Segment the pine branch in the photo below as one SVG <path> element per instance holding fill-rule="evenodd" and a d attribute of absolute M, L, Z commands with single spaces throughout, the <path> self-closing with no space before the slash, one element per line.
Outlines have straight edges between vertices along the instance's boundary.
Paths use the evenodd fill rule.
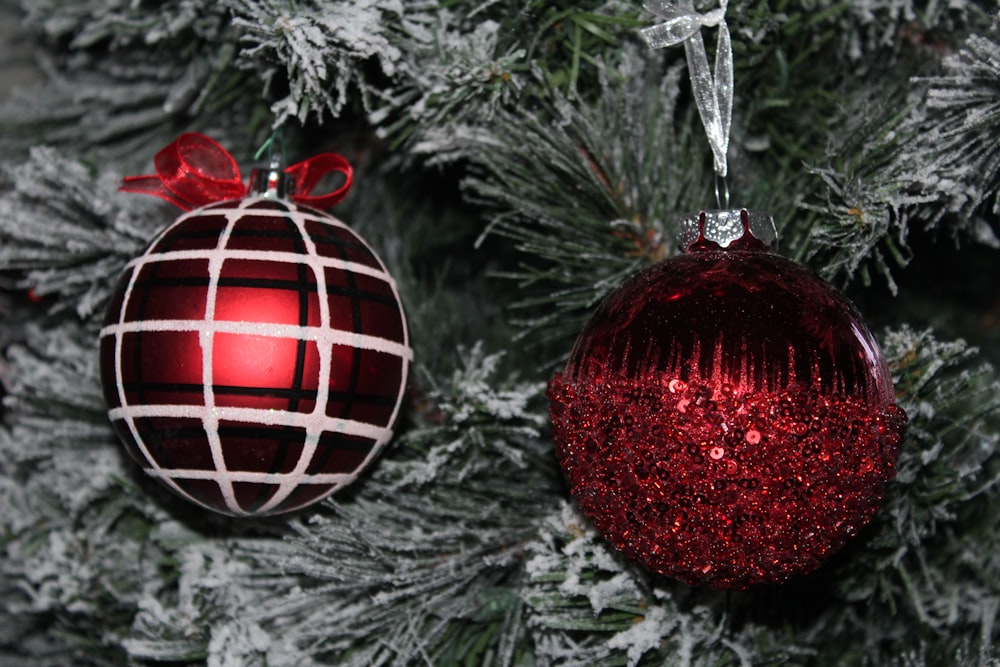
<path fill-rule="evenodd" d="M 546 84 L 567 95 L 587 98 L 598 89 L 602 62 L 613 55 L 622 45 L 635 39 L 635 30 L 648 24 L 648 15 L 635 3 L 618 1 L 606 2 L 575 2 L 535 0 L 526 4 L 514 17 L 513 34 L 523 35 L 528 58 L 540 68 Z"/>
<path fill-rule="evenodd" d="M 30 161 L 7 170 L 5 175 L 11 186 L 0 199 L 0 269 L 23 271 L 22 289 L 30 289 L 39 297 L 59 295 L 52 308 L 55 312 L 72 307 L 80 317 L 91 317 L 106 301 L 124 264 L 153 235 L 149 223 L 122 209 L 116 191 L 116 176 L 106 173 L 94 178 L 82 164 L 66 159 L 51 149 L 37 148 L 32 151 Z"/>
<path fill-rule="evenodd" d="M 777 636 L 767 639 L 768 628 L 750 626 L 736 633 L 726 613 L 723 595 L 693 591 L 685 587 L 656 580 L 615 554 L 578 511 L 566 505 L 546 519 L 544 538 L 535 544 L 528 566 L 529 580 L 524 593 L 531 609 L 528 621 L 534 631 L 539 658 L 549 663 L 579 665 L 729 665 L 780 664 L 810 658 L 816 652 L 802 642 L 780 640 Z"/>
<path fill-rule="evenodd" d="M 470 198 L 495 212 L 489 231 L 514 239 L 525 258 L 517 269 L 505 271 L 527 294 L 511 306 L 526 313 L 521 321 L 525 335 L 542 344 L 555 340 L 566 348 L 594 304 L 639 266 L 667 255 L 671 246 L 669 228 L 683 214 L 702 207 L 707 200 L 703 145 L 694 145 L 689 114 L 677 126 L 664 120 L 678 117 L 676 107 L 680 71 L 674 67 L 667 76 L 645 64 L 638 52 L 629 49 L 617 69 L 606 68 L 600 97 L 592 104 L 565 98 L 553 91 L 550 106 L 530 112 L 504 112 L 497 117 L 504 132 L 485 139 L 472 157 L 472 175 L 463 182 Z"/>
<path fill-rule="evenodd" d="M 67 7 L 56 0 L 21 0 L 26 24 L 40 31 L 53 44 L 69 42 L 72 48 L 87 49 L 107 43 L 113 50 L 141 44 L 155 44 L 179 38 L 186 39 L 193 33 L 204 39 L 219 38 L 222 14 L 212 4 L 201 5 L 180 0 L 167 0 L 158 4 L 156 12 L 150 12 L 127 0 L 83 0 Z"/>
<path fill-rule="evenodd" d="M 1000 244 L 996 237 L 995 216 L 1000 210 L 1000 152 L 994 140 L 1000 130 L 1000 43 L 998 39 L 1000 28 L 995 27 L 989 36 L 971 36 L 959 51 L 943 59 L 944 71 L 941 75 L 928 78 L 927 109 L 919 124 L 924 137 L 923 148 L 934 156 L 939 169 L 934 184 L 938 193 L 938 200 L 932 210 L 931 223 L 936 223 L 946 214 L 954 214 L 951 233 L 967 235 L 996 247 Z M 994 215 L 994 228 L 978 216 L 985 212 Z"/>
<path fill-rule="evenodd" d="M 536 535 L 536 518 L 552 501 L 556 487 L 547 445 L 540 437 L 540 383 L 505 385 L 495 375 L 499 358 L 475 348 L 465 358 L 465 369 L 428 395 L 427 422 L 403 434 L 353 500 L 334 503 L 334 515 L 295 524 L 298 536 L 289 543 L 242 553 L 257 564 L 256 571 L 298 575 L 308 582 L 258 610 L 256 621 L 308 648 L 315 659 L 350 664 L 408 664 L 424 660 L 451 663 L 447 656 L 461 656 L 476 664 L 510 664 L 525 642 L 520 625 L 511 620 L 520 613 L 520 601 L 505 590 L 517 582 L 524 547 Z M 465 644 L 477 636 L 475 652 Z"/>
<path fill-rule="evenodd" d="M 872 110 L 856 110 L 851 116 L 856 120 L 847 123 L 830 155 L 828 166 L 812 167 L 809 172 L 820 179 L 822 186 L 801 204 L 801 208 L 812 213 L 812 225 L 800 225 L 798 238 L 792 238 L 792 246 L 821 268 L 820 274 L 831 281 L 846 282 L 859 273 L 864 284 L 870 284 L 872 270 L 881 274 L 893 294 L 898 290 L 892 276 L 892 266 L 901 267 L 907 265 L 909 252 L 907 240 L 911 225 L 919 221 L 919 208 L 936 198 L 928 186 L 934 179 L 935 165 L 926 160 L 919 150 L 910 150 L 917 139 L 916 130 L 899 130 L 909 114 L 909 107 L 881 105 Z M 801 235 L 808 230 L 808 238 Z"/>
<path fill-rule="evenodd" d="M 998 573 L 995 553 L 1000 544 L 995 528 L 1000 517 L 996 510 L 1000 482 L 1000 387 L 994 367 L 974 364 L 977 353 L 962 341 L 937 342 L 929 331 L 915 332 L 905 327 L 888 334 L 885 352 L 892 365 L 900 404 L 911 417 L 898 465 L 899 472 L 885 504 L 873 523 L 871 542 L 850 571 L 842 570 L 841 591 L 848 600 L 868 600 L 891 611 L 896 634 L 920 624 L 940 639 L 926 648 L 930 660 L 947 660 L 966 643 L 985 655 L 997 656 L 993 627 L 997 618 Z M 866 623 L 878 612 L 874 608 L 859 620 Z"/>
<path fill-rule="evenodd" d="M 366 72 L 368 61 L 376 61 L 383 76 L 393 77 L 402 55 L 393 35 L 410 23 L 422 23 L 429 19 L 425 9 L 387 0 L 359 3 L 288 2 L 284 0 L 228 0 L 224 5 L 233 13 L 233 24 L 241 33 L 239 59 L 242 65 L 257 70 L 261 79 L 269 84 L 287 86 L 288 94 L 270 104 L 276 127 L 293 118 L 303 123 L 310 118 L 338 117 L 348 102 L 348 91 L 353 86 L 364 95 L 370 75 Z"/>
<path fill-rule="evenodd" d="M 502 26 L 494 21 L 475 22 L 474 27 L 445 11 L 438 19 L 428 25 L 418 24 L 407 26 L 404 56 L 399 65 L 398 84 L 385 91 L 371 90 L 379 101 L 378 107 L 371 115 L 371 121 L 379 127 L 380 135 L 390 140 L 394 149 L 404 148 L 426 157 L 431 164 L 457 160 L 468 150 L 465 145 L 491 123 L 498 109 L 512 103 L 522 91 L 525 50 L 514 45 L 503 47 L 501 37 Z"/>
<path fill-rule="evenodd" d="M 928 90 L 916 88 L 906 104 L 863 106 L 844 114 L 848 120 L 830 156 L 829 165 L 813 167 L 810 172 L 824 183 L 801 206 L 818 216 L 791 242 L 812 261 L 823 267 L 821 273 L 831 280 L 848 281 L 857 273 L 869 285 L 873 269 L 882 275 L 895 295 L 892 266 L 904 267 L 910 258 L 907 237 L 915 224 L 918 229 L 934 229 L 947 219 L 954 235 L 970 236 L 996 245 L 996 234 L 976 212 L 993 205 L 1000 182 L 1000 155 L 992 140 L 1000 112 L 995 100 L 1000 71 L 988 63 L 998 46 L 987 39 L 971 37 L 967 48 L 944 60 L 952 74 L 927 80 Z M 895 100 L 906 98 L 904 91 L 889 95 Z M 808 228 L 808 239 L 800 234 Z"/>
<path fill-rule="evenodd" d="M 9 649 L 12 659 L 38 641 L 43 648 L 35 654 L 36 664 L 57 665 L 74 664 L 121 665 L 129 660 L 197 660 L 209 655 L 232 634 L 245 630 L 237 619 L 259 604 L 253 588 L 239 585 L 248 567 L 231 556 L 229 540 L 248 544 L 284 532 L 280 522 L 233 523 L 182 505 L 148 478 L 139 478 L 137 470 L 114 440 L 106 415 L 94 351 L 95 332 L 64 317 L 57 327 L 28 326 L 24 343 L 7 350 L 14 370 L 0 439 L 0 535 L 0 591 L 5 593 L 0 622 L 7 629 L 0 639 L 0 657 Z M 249 655 L 254 643 L 228 648 L 231 655 Z"/>
<path fill-rule="evenodd" d="M 0 568 L 0 587 L 6 594 L 2 622 L 21 636 L 5 638 L 4 645 L 28 645 L 32 636 L 48 636 L 50 664 L 64 663 L 78 652 L 89 654 L 94 664 L 119 664 L 123 657 L 112 640 L 128 626 L 139 589 L 144 585 L 143 545 L 125 517 L 144 501 L 121 492 L 122 460 L 120 453 L 108 447 L 110 433 L 104 414 L 90 332 L 66 323 L 49 333 L 34 325 L 25 331 L 29 344 L 8 350 L 16 371 L 6 402 L 9 412 L 0 436 L 0 503 L 5 508 L 1 520 L 3 559 Z"/>
<path fill-rule="evenodd" d="M 642 22 L 636 18 L 636 6 L 618 2 L 543 2 L 536 0 L 520 5 L 515 12 L 499 2 L 467 7 L 456 5 L 439 12 L 433 20 L 405 23 L 401 43 L 403 56 L 393 81 L 371 92 L 380 102 L 370 118 L 394 147 L 411 151 L 433 165 L 466 159 L 495 125 L 497 111 L 522 105 L 533 106 L 547 85 L 571 94 L 595 89 L 601 55 L 619 48 Z"/>
<path fill-rule="evenodd" d="M 237 57 L 240 32 L 234 29 L 227 11 L 218 3 L 165 2 L 158 13 L 131 2 L 85 2 L 66 8 L 46 3 L 25 3 L 25 27 L 51 43 L 48 51 L 38 53 L 46 82 L 31 89 L 23 89 L 0 106 L 0 139 L 10 157 L 42 142 L 98 163 L 112 162 L 131 170 L 148 167 L 151 146 L 163 146 L 177 135 L 178 127 L 210 132 L 233 145 L 258 145 L 270 128 L 270 119 L 261 117 L 266 106 L 257 100 L 263 92 L 258 72 Z"/>

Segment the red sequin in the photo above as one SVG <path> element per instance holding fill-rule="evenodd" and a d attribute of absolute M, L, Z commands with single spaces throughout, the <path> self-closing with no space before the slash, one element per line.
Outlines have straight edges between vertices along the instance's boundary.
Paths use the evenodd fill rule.
<path fill-rule="evenodd" d="M 767 253 L 710 249 L 664 261 L 634 276 L 602 304 L 580 336 L 564 372 L 556 375 L 548 386 L 557 455 L 580 506 L 615 547 L 655 571 L 694 584 L 726 588 L 781 581 L 816 568 L 868 522 L 882 500 L 884 483 L 891 478 L 907 416 L 893 404 L 891 378 L 874 338 L 853 306 L 838 292 L 795 263 Z"/>

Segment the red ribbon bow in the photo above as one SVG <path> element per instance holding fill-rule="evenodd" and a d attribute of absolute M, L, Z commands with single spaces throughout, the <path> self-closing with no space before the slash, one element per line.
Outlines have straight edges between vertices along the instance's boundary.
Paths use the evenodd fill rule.
<path fill-rule="evenodd" d="M 149 194 L 160 197 L 186 211 L 215 202 L 245 197 L 250 190 L 242 181 L 238 165 L 234 157 L 216 141 L 200 133 L 184 133 L 157 153 L 154 159 L 157 174 L 124 177 L 119 191 Z M 322 153 L 284 169 L 292 182 L 290 199 L 298 203 L 321 209 L 328 208 L 340 202 L 347 194 L 352 184 L 353 169 L 345 157 L 333 153 Z M 345 182 L 334 191 L 317 195 L 310 194 L 322 178 L 333 172 L 344 174 Z"/>

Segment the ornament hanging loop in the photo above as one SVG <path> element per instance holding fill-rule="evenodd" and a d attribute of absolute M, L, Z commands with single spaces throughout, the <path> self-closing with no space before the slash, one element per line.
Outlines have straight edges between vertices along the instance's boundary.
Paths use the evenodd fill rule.
<path fill-rule="evenodd" d="M 254 160 L 260 160 L 266 151 L 268 156 L 269 166 L 274 167 L 286 164 L 285 143 L 284 136 L 284 127 L 282 126 L 274 130 L 267 140 L 260 146 L 254 155 Z M 275 149 L 276 142 L 281 147 L 277 152 Z"/>
<path fill-rule="evenodd" d="M 730 197 L 728 181 L 725 175 L 721 175 L 716 171 L 714 187 L 717 206 L 720 210 L 728 210 L 730 205 Z"/>
<path fill-rule="evenodd" d="M 727 155 L 732 116 L 733 94 L 733 57 L 730 33 L 724 17 L 729 0 L 720 0 L 720 8 L 701 14 L 695 10 L 693 0 L 646 0 L 642 6 L 664 22 L 641 30 L 640 34 L 651 48 L 662 48 L 683 43 L 694 97 L 714 158 L 714 170 L 719 177 L 726 177 L 728 170 Z M 701 33 L 701 27 L 717 27 L 718 32 L 714 72 L 710 69 L 706 49 Z"/>

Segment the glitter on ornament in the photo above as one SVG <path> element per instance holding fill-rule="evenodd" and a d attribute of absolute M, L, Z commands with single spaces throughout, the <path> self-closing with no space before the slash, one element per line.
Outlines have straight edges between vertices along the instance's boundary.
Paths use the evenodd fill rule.
<path fill-rule="evenodd" d="M 102 382 L 112 424 L 131 456 L 152 476 L 185 499 L 215 511 L 240 516 L 278 514 L 311 505 L 355 480 L 389 440 L 401 405 L 412 355 L 405 319 L 395 282 L 367 244 L 337 218 L 293 201 L 252 194 L 244 198 L 208 204 L 184 214 L 127 265 L 112 298 L 100 337 Z M 273 192 L 271 180 L 264 179 L 263 193 Z"/>
<path fill-rule="evenodd" d="M 745 211 L 707 214 L 687 220 L 682 235 L 690 252 L 659 263 L 633 276 L 602 303 L 578 339 L 564 371 L 551 379 L 549 393 L 557 454 L 577 502 L 613 546 L 654 571 L 692 584 L 731 589 L 778 582 L 815 569 L 869 521 L 882 501 L 884 483 L 891 478 L 907 417 L 894 403 L 890 376 L 877 344 L 858 312 L 840 293 L 797 264 L 766 251 L 774 237 L 752 231 L 761 221 Z M 706 236 L 705 215 L 717 224 L 730 228 L 721 235 Z M 742 226 L 742 236 L 731 233 L 734 223 Z"/>

